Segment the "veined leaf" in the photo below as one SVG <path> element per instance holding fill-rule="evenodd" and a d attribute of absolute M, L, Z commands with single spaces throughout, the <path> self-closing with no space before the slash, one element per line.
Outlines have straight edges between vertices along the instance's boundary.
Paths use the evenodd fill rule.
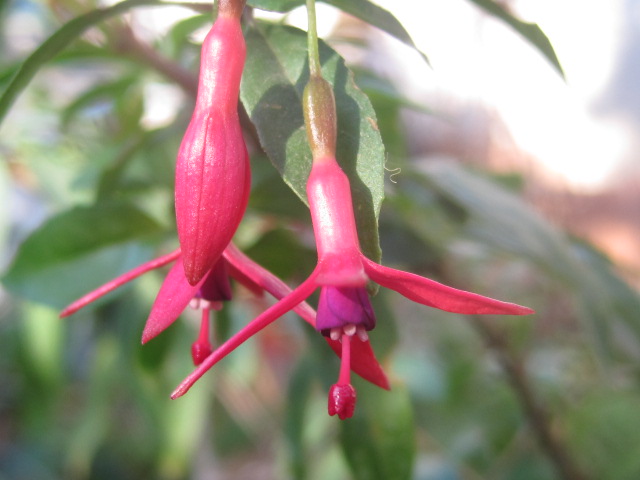
<path fill-rule="evenodd" d="M 412 47 L 429 63 L 426 55 L 419 50 L 402 24 L 390 12 L 367 0 L 322 0 L 322 1 L 358 18 L 363 21 L 378 28 L 404 43 Z M 297 7 L 305 4 L 305 0 L 249 0 L 247 4 L 260 9 L 277 12 L 287 12 Z"/>
<path fill-rule="evenodd" d="M 308 79 L 307 45 L 305 33 L 294 28 L 275 25 L 257 25 L 246 31 L 247 59 L 241 87 L 241 100 L 256 127 L 263 148 L 288 185 L 306 203 L 305 188 L 311 165 L 311 154 L 307 141 L 302 110 L 302 93 Z M 342 58 L 325 44 L 321 43 L 320 50 L 323 76 L 334 86 L 338 120 L 337 160 L 350 179 L 361 247 L 366 255 L 375 260 L 380 258 L 377 224 L 381 203 L 384 196 L 383 184 L 385 151 L 377 126 L 375 113 L 367 97 L 354 83 L 352 73 L 346 67 Z"/>
<path fill-rule="evenodd" d="M 140 240 L 146 240 L 161 231 L 161 227 L 144 213 L 126 203 L 115 202 L 87 207 L 77 207 L 53 217 L 37 230 L 22 244 L 14 262 L 3 280 L 4 285 L 12 292 L 32 300 L 60 307 L 146 259 L 148 248 L 140 244 Z"/>
<path fill-rule="evenodd" d="M 469 0 L 487 12 L 505 22 L 520 34 L 542 53 L 564 79 L 564 73 L 562 68 L 551 43 L 547 37 L 537 24 L 526 22 L 514 16 L 499 3 L 493 0 Z"/>

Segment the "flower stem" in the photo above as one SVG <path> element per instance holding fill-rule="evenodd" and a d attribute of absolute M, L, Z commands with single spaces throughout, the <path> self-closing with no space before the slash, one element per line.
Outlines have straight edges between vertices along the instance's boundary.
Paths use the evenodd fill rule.
<path fill-rule="evenodd" d="M 315 0 L 306 0 L 307 15 L 308 21 L 308 29 L 307 33 L 309 64 L 310 72 L 311 76 L 317 76 L 321 77 L 321 63 L 320 65 L 316 22 L 316 17 Z"/>

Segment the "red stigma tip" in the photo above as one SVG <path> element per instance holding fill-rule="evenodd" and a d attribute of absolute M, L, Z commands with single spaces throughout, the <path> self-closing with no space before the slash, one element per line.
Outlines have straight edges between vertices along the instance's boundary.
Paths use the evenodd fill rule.
<path fill-rule="evenodd" d="M 328 402 L 328 411 L 329 415 L 333 416 L 337 414 L 341 420 L 353 417 L 356 401 L 356 391 L 351 384 L 334 384 L 329 391 Z"/>

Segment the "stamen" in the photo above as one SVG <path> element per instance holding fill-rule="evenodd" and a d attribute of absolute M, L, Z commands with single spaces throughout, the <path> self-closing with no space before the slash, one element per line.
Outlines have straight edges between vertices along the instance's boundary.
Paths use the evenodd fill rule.
<path fill-rule="evenodd" d="M 209 314 L 210 310 L 207 308 L 203 308 L 202 310 L 200 330 L 197 340 L 192 344 L 191 351 L 194 365 L 199 366 L 212 352 L 212 346 L 209 339 L 210 335 L 209 330 Z"/>
<path fill-rule="evenodd" d="M 340 340 L 343 333 L 342 328 L 340 327 L 335 327 L 330 329 L 330 338 L 335 341 L 336 341 Z"/>
<path fill-rule="evenodd" d="M 356 392 L 354 388 L 350 383 L 351 335 L 344 333 L 342 337 L 342 350 L 340 374 L 338 382 L 331 387 L 328 397 L 328 413 L 332 416 L 337 414 L 341 420 L 352 417 L 355 408 L 356 400 Z"/>
<path fill-rule="evenodd" d="M 368 341 L 369 338 L 365 328 L 361 325 L 358 325 L 356 329 L 356 334 L 361 341 L 364 342 Z"/>
<path fill-rule="evenodd" d="M 350 362 L 351 358 L 351 336 L 345 333 L 342 337 L 342 348 L 341 365 L 339 377 L 338 382 L 340 384 L 350 384 L 350 377 L 351 367 Z"/>

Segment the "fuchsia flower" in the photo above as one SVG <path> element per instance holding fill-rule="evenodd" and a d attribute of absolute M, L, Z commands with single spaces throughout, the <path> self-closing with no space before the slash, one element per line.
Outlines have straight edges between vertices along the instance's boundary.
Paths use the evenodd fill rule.
<path fill-rule="evenodd" d="M 523 315 L 534 313 L 529 308 L 453 288 L 414 274 L 382 266 L 365 257 L 360 251 L 353 210 L 349 181 L 333 157 L 315 158 L 307 186 L 307 192 L 317 246 L 318 260 L 316 268 L 302 284 L 256 318 L 206 358 L 197 369 L 188 376 L 172 394 L 172 399 L 181 396 L 210 368 L 250 337 L 308 298 L 317 288 L 321 289 L 315 327 L 329 339 L 339 343 L 342 360 L 339 379 L 329 392 L 329 414 L 337 414 L 342 419 L 350 417 L 353 413 L 356 398 L 355 389 L 351 386 L 349 375 L 354 352 L 364 344 L 368 345 L 367 332 L 375 326 L 375 318 L 366 289 L 367 281 L 372 281 L 396 291 L 415 302 L 445 311 L 464 314 L 500 314 Z"/>
<path fill-rule="evenodd" d="M 240 23 L 242 8 L 241 2 L 222 1 L 219 6 L 218 17 L 202 46 L 198 93 L 194 112 L 181 144 L 177 157 L 175 187 L 175 201 L 177 224 L 185 275 L 190 284 L 195 285 L 210 271 L 230 241 L 238 226 L 246 208 L 250 187 L 250 169 L 248 155 L 242 133 L 237 110 L 240 83 L 245 57 L 245 45 Z"/>
<path fill-rule="evenodd" d="M 230 276 L 255 294 L 260 296 L 265 290 L 279 300 L 291 293 L 291 289 L 277 277 L 247 257 L 234 244 L 229 244 L 216 264 L 195 287 L 189 284 L 185 278 L 181 252 L 179 249 L 144 264 L 114 279 L 67 306 L 60 314 L 61 318 L 70 315 L 126 283 L 150 271 L 174 262 L 156 297 L 142 335 L 142 343 L 146 343 L 170 326 L 181 314 L 188 305 L 202 311 L 200 331 L 197 339 L 192 346 L 192 356 L 195 364 L 199 365 L 212 351 L 209 335 L 209 314 L 211 309 L 218 310 L 222 307 L 222 302 L 231 299 Z M 352 370 L 369 381 L 383 388 L 388 388 L 388 381 L 382 369 L 378 363 L 368 342 L 353 350 Z M 292 309 L 315 328 L 316 326 L 316 313 L 306 302 L 299 303 Z M 337 354 L 341 354 L 340 343 L 327 337 L 328 343 Z"/>

